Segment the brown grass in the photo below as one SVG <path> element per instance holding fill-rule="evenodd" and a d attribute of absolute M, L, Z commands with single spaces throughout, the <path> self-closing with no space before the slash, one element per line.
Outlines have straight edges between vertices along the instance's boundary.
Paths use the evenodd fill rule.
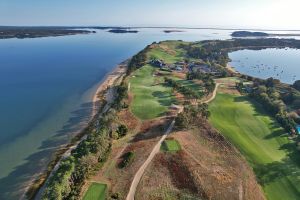
<path fill-rule="evenodd" d="M 246 162 L 234 148 L 220 135 L 207 124 L 199 129 L 187 131 L 175 132 L 171 136 L 181 143 L 182 150 L 178 153 L 173 154 L 167 153 L 162 153 L 158 154 L 147 170 L 139 185 L 137 193 L 136 199 L 164 199 L 171 196 L 171 199 L 181 199 L 183 194 L 192 195 L 197 199 L 238 199 L 262 200 L 264 197 L 252 171 L 248 166 Z"/>
<path fill-rule="evenodd" d="M 112 147 L 112 151 L 108 160 L 108 161 L 97 174 L 91 180 L 101 182 L 108 184 L 109 188 L 109 195 L 115 193 L 119 193 L 121 197 L 120 199 L 125 199 L 134 176 L 137 171 L 147 158 L 150 153 L 164 131 L 169 120 L 165 118 L 160 119 L 145 121 L 141 124 L 140 128 L 137 134 L 131 136 L 114 142 Z M 118 167 L 118 164 L 121 160 L 121 156 L 125 153 L 130 151 L 135 153 L 134 158 L 132 162 L 126 167 L 122 169 Z M 126 116 L 125 112 L 124 110 L 124 116 Z"/>

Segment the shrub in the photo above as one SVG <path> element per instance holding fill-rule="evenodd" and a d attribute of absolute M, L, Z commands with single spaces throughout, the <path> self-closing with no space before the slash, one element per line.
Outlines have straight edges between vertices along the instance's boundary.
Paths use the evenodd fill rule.
<path fill-rule="evenodd" d="M 125 153 L 122 157 L 122 160 L 119 165 L 120 168 L 124 168 L 126 167 L 133 161 L 134 157 L 134 153 L 130 151 L 130 152 Z"/>
<path fill-rule="evenodd" d="M 124 125 L 123 124 L 119 126 L 116 132 L 118 133 L 118 137 L 123 137 L 127 134 L 128 130 L 128 128 Z"/>

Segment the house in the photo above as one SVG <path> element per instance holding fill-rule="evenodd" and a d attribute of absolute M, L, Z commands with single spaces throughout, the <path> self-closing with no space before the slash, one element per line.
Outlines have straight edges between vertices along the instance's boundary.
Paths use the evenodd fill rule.
<path fill-rule="evenodd" d="M 177 71 L 182 71 L 184 69 L 182 67 L 178 66 L 176 66 L 175 69 Z"/>
<path fill-rule="evenodd" d="M 161 60 L 155 59 L 153 60 L 151 60 L 150 63 L 151 65 L 162 68 L 163 67 L 167 65 Z"/>

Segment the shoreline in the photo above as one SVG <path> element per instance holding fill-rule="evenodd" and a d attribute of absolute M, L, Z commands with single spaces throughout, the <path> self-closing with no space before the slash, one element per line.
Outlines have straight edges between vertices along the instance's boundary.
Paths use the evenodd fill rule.
<path fill-rule="evenodd" d="M 235 73 L 239 73 L 234 67 L 229 64 L 227 64 L 226 69 L 228 69 L 230 72 Z"/>
<path fill-rule="evenodd" d="M 93 102 L 92 111 L 87 122 L 79 126 L 78 130 L 74 132 L 74 136 L 69 142 L 55 150 L 50 161 L 43 171 L 39 173 L 37 173 L 37 177 L 33 177 L 31 181 L 28 181 L 28 186 L 21 197 L 21 199 L 25 199 L 26 196 L 29 199 L 38 199 L 42 194 L 44 188 L 47 182 L 52 175 L 58 167 L 60 162 L 65 158 L 68 157 L 72 150 L 76 148 L 79 143 L 86 138 L 86 131 L 93 121 L 96 115 L 105 109 L 106 103 L 103 106 L 100 101 L 103 99 L 99 96 L 101 95 L 106 96 L 107 90 L 110 87 L 114 85 L 117 80 L 123 76 L 126 72 L 128 61 L 128 59 L 115 66 L 112 71 L 105 75 L 100 82 L 96 84 L 97 89 L 91 97 L 91 104 Z M 91 89 L 96 86 L 94 85 Z"/>

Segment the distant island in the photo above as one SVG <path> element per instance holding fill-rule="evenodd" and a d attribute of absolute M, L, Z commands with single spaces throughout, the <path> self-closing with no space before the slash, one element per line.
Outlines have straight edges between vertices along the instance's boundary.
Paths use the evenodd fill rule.
<path fill-rule="evenodd" d="M 95 33 L 95 31 L 83 30 L 67 27 L 0 27 L 0 39 L 18 38 L 19 39 L 29 38 L 50 37 L 62 36 L 69 35 L 84 34 Z"/>
<path fill-rule="evenodd" d="M 167 33 L 180 32 L 185 32 L 182 30 L 165 30 L 162 32 Z"/>
<path fill-rule="evenodd" d="M 232 33 L 231 36 L 234 37 L 266 37 L 270 36 L 269 34 L 262 32 L 258 32 L 242 31 L 236 31 Z"/>
<path fill-rule="evenodd" d="M 300 34 L 296 33 L 291 33 L 277 34 L 261 32 L 257 32 L 243 31 L 236 31 L 231 34 L 232 37 L 275 37 L 280 36 L 278 37 L 288 36 L 292 37 L 293 36 L 300 36 Z"/>
<path fill-rule="evenodd" d="M 138 31 L 136 30 L 120 29 L 112 29 L 107 32 L 114 33 L 138 33 Z"/>

